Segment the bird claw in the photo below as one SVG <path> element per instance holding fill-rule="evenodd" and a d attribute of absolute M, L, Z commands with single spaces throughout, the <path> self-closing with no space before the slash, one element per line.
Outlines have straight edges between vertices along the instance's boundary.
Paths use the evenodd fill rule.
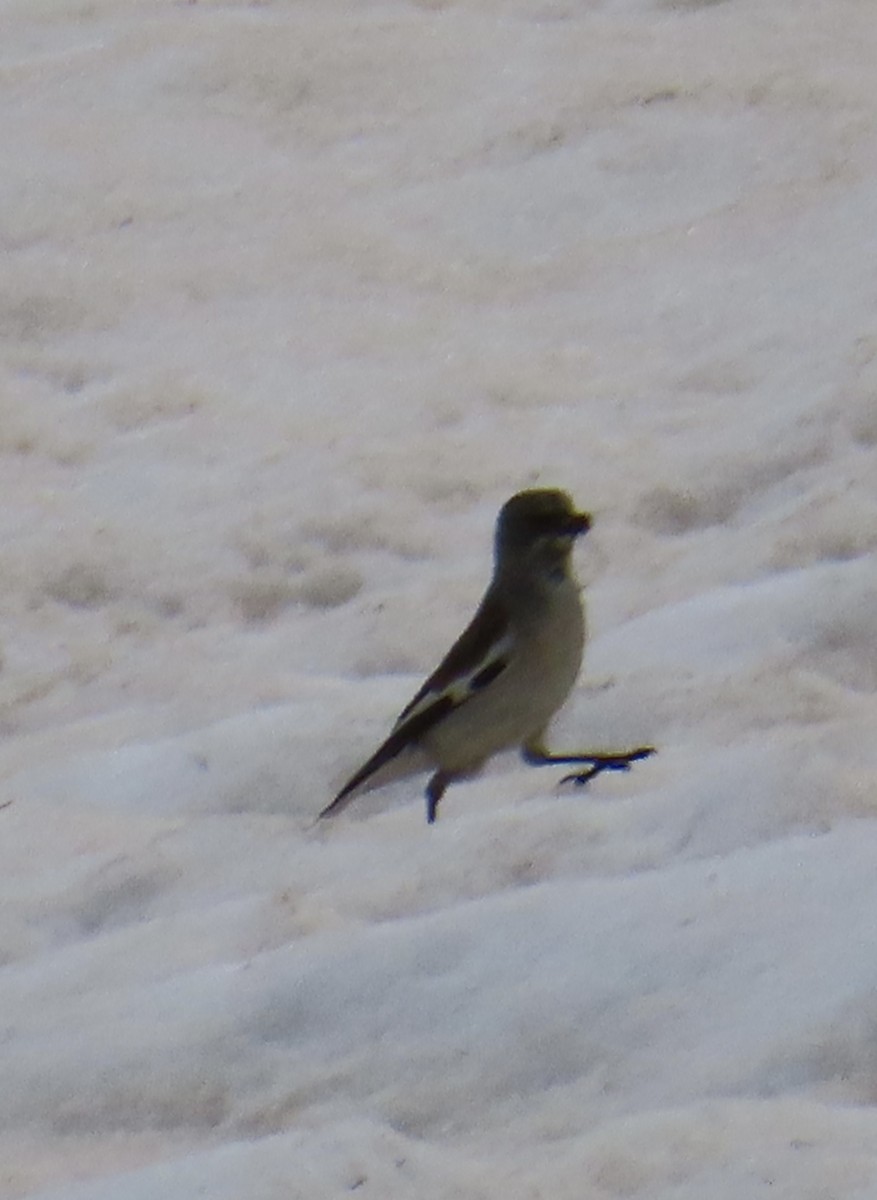
<path fill-rule="evenodd" d="M 604 763 L 592 766 L 585 772 L 569 774 L 561 778 L 560 783 L 572 782 L 579 787 L 583 787 L 592 779 L 604 771 L 629 771 L 631 766 L 630 762 L 624 761 Z"/>
<path fill-rule="evenodd" d="M 560 784 L 572 782 L 578 787 L 583 787 L 597 773 L 593 768 L 588 771 L 583 773 L 576 773 L 568 774 L 561 778 Z"/>
<path fill-rule="evenodd" d="M 649 757 L 655 753 L 654 747 L 644 747 L 627 754 L 602 758 L 596 758 L 590 767 L 585 771 L 568 774 L 561 779 L 560 783 L 572 782 L 578 787 L 583 787 L 593 778 L 605 771 L 626 772 L 630 770 L 633 762 Z"/>

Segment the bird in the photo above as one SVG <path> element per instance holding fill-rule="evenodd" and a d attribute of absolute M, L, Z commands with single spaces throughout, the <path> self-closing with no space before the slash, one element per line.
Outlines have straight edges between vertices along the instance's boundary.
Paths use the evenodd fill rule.
<path fill-rule="evenodd" d="M 493 578 L 468 626 L 400 714 L 385 741 L 351 777 L 318 816 L 325 819 L 341 812 L 362 791 L 381 784 L 373 778 L 387 765 L 416 751 L 417 763 L 434 769 L 425 790 L 427 823 L 433 824 L 444 793 L 452 783 L 475 775 L 494 754 L 517 746 L 528 765 L 575 764 L 583 768 L 562 778 L 581 786 L 604 771 L 624 771 L 656 752 L 650 745 L 623 752 L 551 754 L 546 748 L 546 734 L 550 721 L 566 700 L 578 677 L 586 639 L 586 622 L 580 587 L 572 569 L 572 547 L 593 526 L 590 513 L 578 511 L 570 495 L 561 489 L 539 488 L 517 492 L 502 506 L 495 525 Z"/>

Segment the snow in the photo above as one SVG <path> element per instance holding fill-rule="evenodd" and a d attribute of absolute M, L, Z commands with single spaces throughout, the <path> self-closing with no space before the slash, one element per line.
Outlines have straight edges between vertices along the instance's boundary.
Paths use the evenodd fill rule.
<path fill-rule="evenodd" d="M 5 1200 L 448 1198 L 483 1200 L 833 1200 L 877 1197 L 877 738 L 877 116 L 877 23 L 862 0 L 179 0 L 0 0 L 0 247 L 0 1195 Z M 367 754 L 472 612 L 487 578 L 494 515 L 510 493 L 532 484 L 567 488 L 596 521 L 577 554 L 592 626 L 585 675 L 553 732 L 556 748 L 659 747 L 658 756 L 580 791 L 507 755 L 449 793 L 428 829 L 419 778 L 370 793 L 329 824 L 313 818 Z"/>

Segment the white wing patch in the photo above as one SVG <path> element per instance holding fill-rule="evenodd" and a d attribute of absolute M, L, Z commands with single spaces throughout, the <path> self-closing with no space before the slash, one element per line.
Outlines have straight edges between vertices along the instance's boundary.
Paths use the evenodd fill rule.
<path fill-rule="evenodd" d="M 476 663 L 468 670 L 441 686 L 426 689 L 403 713 L 396 722 L 394 728 L 407 723 L 413 718 L 431 708 L 438 703 L 444 702 L 447 714 L 462 705 L 474 695 L 488 687 L 507 667 L 512 643 L 511 637 L 507 635 L 492 644 L 488 655 Z"/>

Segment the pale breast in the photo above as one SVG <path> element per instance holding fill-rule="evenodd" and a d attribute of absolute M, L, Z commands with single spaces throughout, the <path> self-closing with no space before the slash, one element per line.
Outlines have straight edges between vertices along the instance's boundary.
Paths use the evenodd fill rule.
<path fill-rule="evenodd" d="M 437 765 L 450 771 L 473 771 L 493 754 L 539 736 L 568 696 L 580 671 L 585 638 L 585 621 L 579 588 L 572 579 L 563 579 L 540 598 L 539 611 L 532 618 L 526 608 L 516 620 L 516 649 L 505 671 L 486 687 L 427 733 L 421 745 Z"/>

